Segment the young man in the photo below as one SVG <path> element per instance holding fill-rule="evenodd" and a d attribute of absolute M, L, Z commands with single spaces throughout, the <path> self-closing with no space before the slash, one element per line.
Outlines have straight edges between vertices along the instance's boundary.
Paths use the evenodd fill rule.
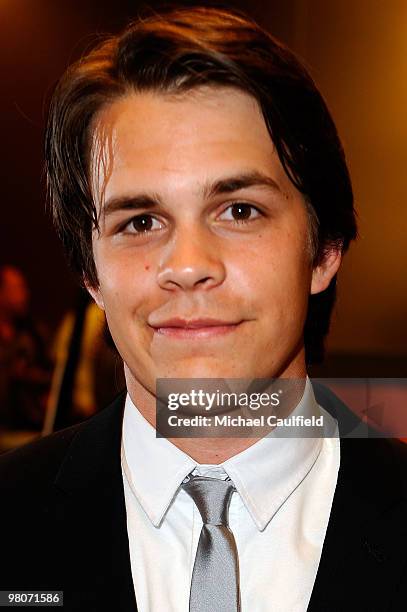
<path fill-rule="evenodd" d="M 114 341 L 123 359 L 128 393 L 94 418 L 3 457 L 0 462 L 2 497 L 2 589 L 63 590 L 66 610 L 177 611 L 263 611 L 403 610 L 406 602 L 405 570 L 407 558 L 405 516 L 406 453 L 401 445 L 384 441 L 314 437 L 212 438 L 160 438 L 155 435 L 156 379 L 299 379 L 306 382 L 296 411 L 314 418 L 336 409 L 331 398 L 320 408 L 307 375 L 307 364 L 321 355 L 335 293 L 335 281 L 341 258 L 356 233 L 351 186 L 340 142 L 328 111 L 312 80 L 293 54 L 247 18 L 213 8 L 170 11 L 132 25 L 122 34 L 107 41 L 70 69 L 58 85 L 51 107 L 46 149 L 48 178 L 55 223 L 71 262 L 105 315 Z"/>

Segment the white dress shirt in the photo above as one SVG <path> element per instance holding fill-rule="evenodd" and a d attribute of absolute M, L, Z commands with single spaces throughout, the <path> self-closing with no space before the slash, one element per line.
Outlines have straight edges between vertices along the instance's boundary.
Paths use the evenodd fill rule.
<path fill-rule="evenodd" d="M 188 612 L 191 578 L 202 522 L 199 512 L 191 498 L 180 486 L 184 478 L 192 471 L 200 475 L 222 478 L 230 477 L 236 488 L 229 507 L 229 525 L 235 536 L 239 558 L 242 612 L 305 612 L 310 599 L 321 555 L 339 470 L 340 448 L 336 421 L 316 403 L 311 384 L 307 378 L 304 394 L 294 413 L 309 416 L 322 414 L 327 437 L 288 438 L 279 436 L 278 428 L 248 448 L 219 465 L 200 465 L 165 438 L 156 438 L 155 430 L 140 413 L 127 395 L 124 414 L 122 442 L 122 466 L 132 575 L 139 612 Z"/>

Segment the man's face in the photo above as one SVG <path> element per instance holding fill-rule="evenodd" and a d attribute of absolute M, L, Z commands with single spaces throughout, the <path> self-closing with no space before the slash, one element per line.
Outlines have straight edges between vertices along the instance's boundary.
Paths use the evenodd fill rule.
<path fill-rule="evenodd" d="M 99 286 L 91 292 L 105 312 L 112 336 L 125 363 L 128 385 L 140 383 L 153 393 L 156 378 L 262 378 L 280 375 L 304 376 L 303 329 L 313 277 L 309 247 L 309 223 L 303 198 L 288 179 L 281 165 L 258 106 L 251 96 L 230 88 L 204 88 L 176 96 L 151 92 L 130 94 L 105 108 L 95 124 L 93 186 L 100 209 L 100 234 L 94 233 L 93 247 Z M 212 326 L 201 319 L 212 319 Z"/>

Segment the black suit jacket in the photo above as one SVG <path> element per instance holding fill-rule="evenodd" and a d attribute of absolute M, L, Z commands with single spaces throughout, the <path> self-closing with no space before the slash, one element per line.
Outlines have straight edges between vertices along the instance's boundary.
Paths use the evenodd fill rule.
<path fill-rule="evenodd" d="M 109 407 L 85 422 L 42 439 L 0 457 L 0 590 L 64 590 L 64 607 L 58 610 L 93 612 L 135 612 L 137 608 L 131 573 L 124 496 L 120 460 L 121 429 L 124 400 L 122 395 Z M 308 612 L 386 612 L 407 610 L 407 447 L 399 442 L 380 439 L 341 439 L 341 463 L 336 490 L 321 559 Z"/>

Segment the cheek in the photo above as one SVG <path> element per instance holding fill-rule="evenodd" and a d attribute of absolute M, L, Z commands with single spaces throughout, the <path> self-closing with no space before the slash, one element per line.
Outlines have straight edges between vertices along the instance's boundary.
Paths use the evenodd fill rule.
<path fill-rule="evenodd" d="M 156 277 L 156 268 L 153 262 L 146 263 L 142 258 L 137 264 L 133 261 L 130 265 L 111 266 L 106 272 L 103 289 L 104 295 L 106 317 L 113 336 L 123 347 L 130 346 L 137 337 L 137 342 L 149 342 L 149 334 L 146 328 L 149 315 L 162 304 L 162 297 L 159 292 Z"/>
<path fill-rule="evenodd" d="M 303 237 L 289 232 L 282 231 L 274 234 L 266 235 L 259 234 L 256 241 L 237 252 L 228 253 L 229 268 L 234 270 L 234 275 L 239 281 L 241 285 L 265 295 L 268 288 L 277 291 L 298 291 L 307 293 L 310 285 L 312 270 Z"/>
<path fill-rule="evenodd" d="M 239 255 L 239 259 L 234 259 L 232 270 L 234 280 L 238 293 L 247 298 L 252 314 L 264 322 L 264 340 L 269 333 L 287 336 L 298 333 L 302 328 L 306 315 L 312 273 L 309 258 L 303 244 L 301 237 L 291 235 L 287 232 L 285 237 L 282 232 L 278 237 L 272 236 L 267 240 L 258 239 L 257 244 Z"/>
<path fill-rule="evenodd" d="M 126 312 L 134 309 L 145 293 L 146 289 L 146 282 L 149 275 L 144 268 L 143 261 L 137 262 L 136 258 L 128 253 L 115 253 L 101 252 L 96 262 L 100 286 L 100 291 L 102 295 L 108 316 L 111 318 L 121 317 Z"/>

